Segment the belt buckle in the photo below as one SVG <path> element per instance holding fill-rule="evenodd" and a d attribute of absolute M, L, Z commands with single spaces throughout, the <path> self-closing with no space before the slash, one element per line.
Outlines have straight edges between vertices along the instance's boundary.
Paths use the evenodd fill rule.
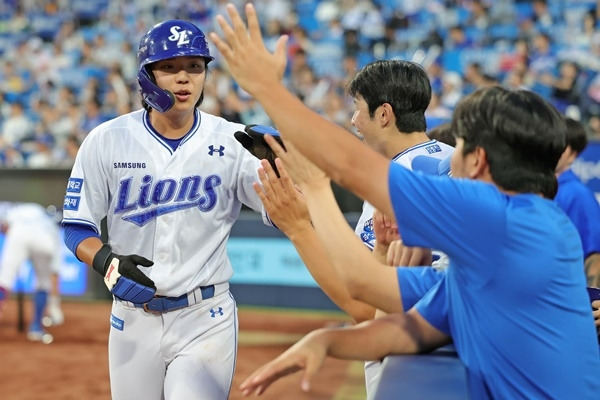
<path fill-rule="evenodd" d="M 143 303 L 143 310 L 148 313 L 155 315 L 161 315 L 161 312 L 153 310 L 148 309 L 148 303 Z"/>

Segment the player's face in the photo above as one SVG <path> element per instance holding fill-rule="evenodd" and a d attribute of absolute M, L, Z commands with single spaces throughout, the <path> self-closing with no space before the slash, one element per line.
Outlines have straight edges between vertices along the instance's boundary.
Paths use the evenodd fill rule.
<path fill-rule="evenodd" d="M 354 112 L 351 121 L 352 125 L 356 127 L 358 134 L 372 147 L 375 133 L 377 132 L 375 119 L 369 115 L 368 106 L 364 99 L 359 96 L 354 99 Z"/>
<path fill-rule="evenodd" d="M 464 139 L 460 138 L 456 138 L 456 143 L 455 150 L 452 155 L 450 165 L 451 171 L 451 175 L 456 178 L 463 178 L 467 176 L 465 169 L 465 160 L 463 155 Z"/>
<path fill-rule="evenodd" d="M 152 68 L 157 84 L 160 88 L 168 90 L 173 93 L 175 100 L 175 104 L 173 109 L 178 110 L 188 109 L 193 110 L 203 91 L 206 74 L 206 63 L 203 57 L 177 57 L 169 59 L 162 60 L 155 63 Z"/>
<path fill-rule="evenodd" d="M 475 164 L 477 161 L 475 152 L 470 153 L 466 155 L 463 155 L 464 142 L 464 138 L 456 138 L 456 143 L 455 150 L 452 154 L 450 163 L 451 173 L 452 177 L 459 178 L 474 178 L 476 177 L 472 174 L 476 171 Z"/>

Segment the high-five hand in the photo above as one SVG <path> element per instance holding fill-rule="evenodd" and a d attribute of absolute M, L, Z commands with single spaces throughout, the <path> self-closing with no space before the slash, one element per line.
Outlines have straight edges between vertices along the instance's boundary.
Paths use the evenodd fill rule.
<path fill-rule="evenodd" d="M 316 185 L 329 185 L 330 181 L 324 172 L 302 155 L 293 144 L 284 139 L 285 150 L 271 135 L 265 135 L 265 140 L 277 156 L 279 160 L 275 160 L 276 165 L 283 164 L 289 176 L 295 184 L 299 186 L 302 192 L 307 186 Z"/>
<path fill-rule="evenodd" d="M 231 26 L 223 16 L 218 15 L 216 19 L 223 32 L 226 42 L 213 32 L 208 35 L 223 56 L 231 73 L 239 85 L 252 95 L 256 95 L 256 90 L 279 84 L 283 76 L 286 65 L 286 47 L 288 36 L 284 35 L 278 39 L 274 53 L 269 52 L 264 45 L 256 12 L 252 4 L 247 4 L 245 10 L 248 23 L 247 29 L 237 9 L 231 4 L 227 4 L 227 11 L 231 20 Z"/>

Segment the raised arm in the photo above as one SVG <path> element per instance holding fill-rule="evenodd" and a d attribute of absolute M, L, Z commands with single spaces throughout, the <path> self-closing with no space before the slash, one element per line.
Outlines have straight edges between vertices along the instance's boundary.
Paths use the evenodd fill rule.
<path fill-rule="evenodd" d="M 247 4 L 245 9 L 248 22 L 248 29 L 233 4 L 226 7 L 233 24 L 228 23 L 223 16 L 218 16 L 217 20 L 224 34 L 227 43 L 219 38 L 215 33 L 211 33 L 210 37 L 225 59 L 232 75 L 243 88 L 259 101 L 275 123 L 283 138 L 293 143 L 304 154 L 336 182 L 369 202 L 387 215 L 393 215 L 388 188 L 388 170 L 390 161 L 370 148 L 349 132 L 320 116 L 303 105 L 301 101 L 286 89 L 281 82 L 286 63 L 286 48 L 287 37 L 283 36 L 277 41 L 275 53 L 271 53 L 265 48 L 255 10 L 251 4 Z"/>
<path fill-rule="evenodd" d="M 328 179 L 320 170 L 300 153 L 294 145 L 285 140 L 287 152 L 269 136 L 265 136 L 266 140 L 278 157 L 276 163 L 280 171 L 285 170 L 300 188 L 305 197 L 312 223 L 320 240 L 345 287 L 353 299 L 361 301 L 389 313 L 403 311 L 397 277 L 395 268 L 391 268 L 377 260 L 367 248 L 362 244 L 348 224 L 337 204 Z M 277 178 L 269 163 L 263 160 L 262 165 L 268 179 L 272 181 Z"/>
<path fill-rule="evenodd" d="M 270 218 L 281 231 L 290 239 L 307 268 L 315 280 L 327 296 L 356 322 L 361 322 L 373 318 L 375 311 L 374 307 L 352 298 L 337 270 L 330 260 L 312 225 L 306 204 L 300 193 L 296 189 L 285 168 L 283 167 L 278 169 L 281 176 L 279 180 L 272 174 L 267 175 L 264 169 L 259 170 L 260 185 L 255 183 L 255 190 L 260 198 Z"/>

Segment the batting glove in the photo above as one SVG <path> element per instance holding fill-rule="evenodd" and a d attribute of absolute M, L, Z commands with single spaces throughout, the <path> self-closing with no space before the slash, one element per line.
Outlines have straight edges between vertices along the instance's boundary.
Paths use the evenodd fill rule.
<path fill-rule="evenodd" d="M 124 256 L 113 253 L 110 245 L 104 244 L 94 257 L 92 266 L 100 275 L 104 277 L 104 281 L 110 292 L 120 299 L 134 303 L 145 303 L 151 300 L 154 296 L 156 291 L 156 287 L 153 281 L 144 274 L 137 266 L 149 267 L 153 265 L 153 262 L 141 256 L 135 254 Z"/>
<path fill-rule="evenodd" d="M 257 158 L 262 159 L 266 159 L 271 165 L 277 176 L 279 177 L 279 173 L 275 164 L 276 155 L 264 139 L 264 134 L 269 134 L 274 137 L 277 142 L 285 149 L 279 131 L 272 127 L 265 125 L 247 125 L 244 131 L 240 131 L 233 133 L 236 140 L 241 143 L 244 148 Z"/>

